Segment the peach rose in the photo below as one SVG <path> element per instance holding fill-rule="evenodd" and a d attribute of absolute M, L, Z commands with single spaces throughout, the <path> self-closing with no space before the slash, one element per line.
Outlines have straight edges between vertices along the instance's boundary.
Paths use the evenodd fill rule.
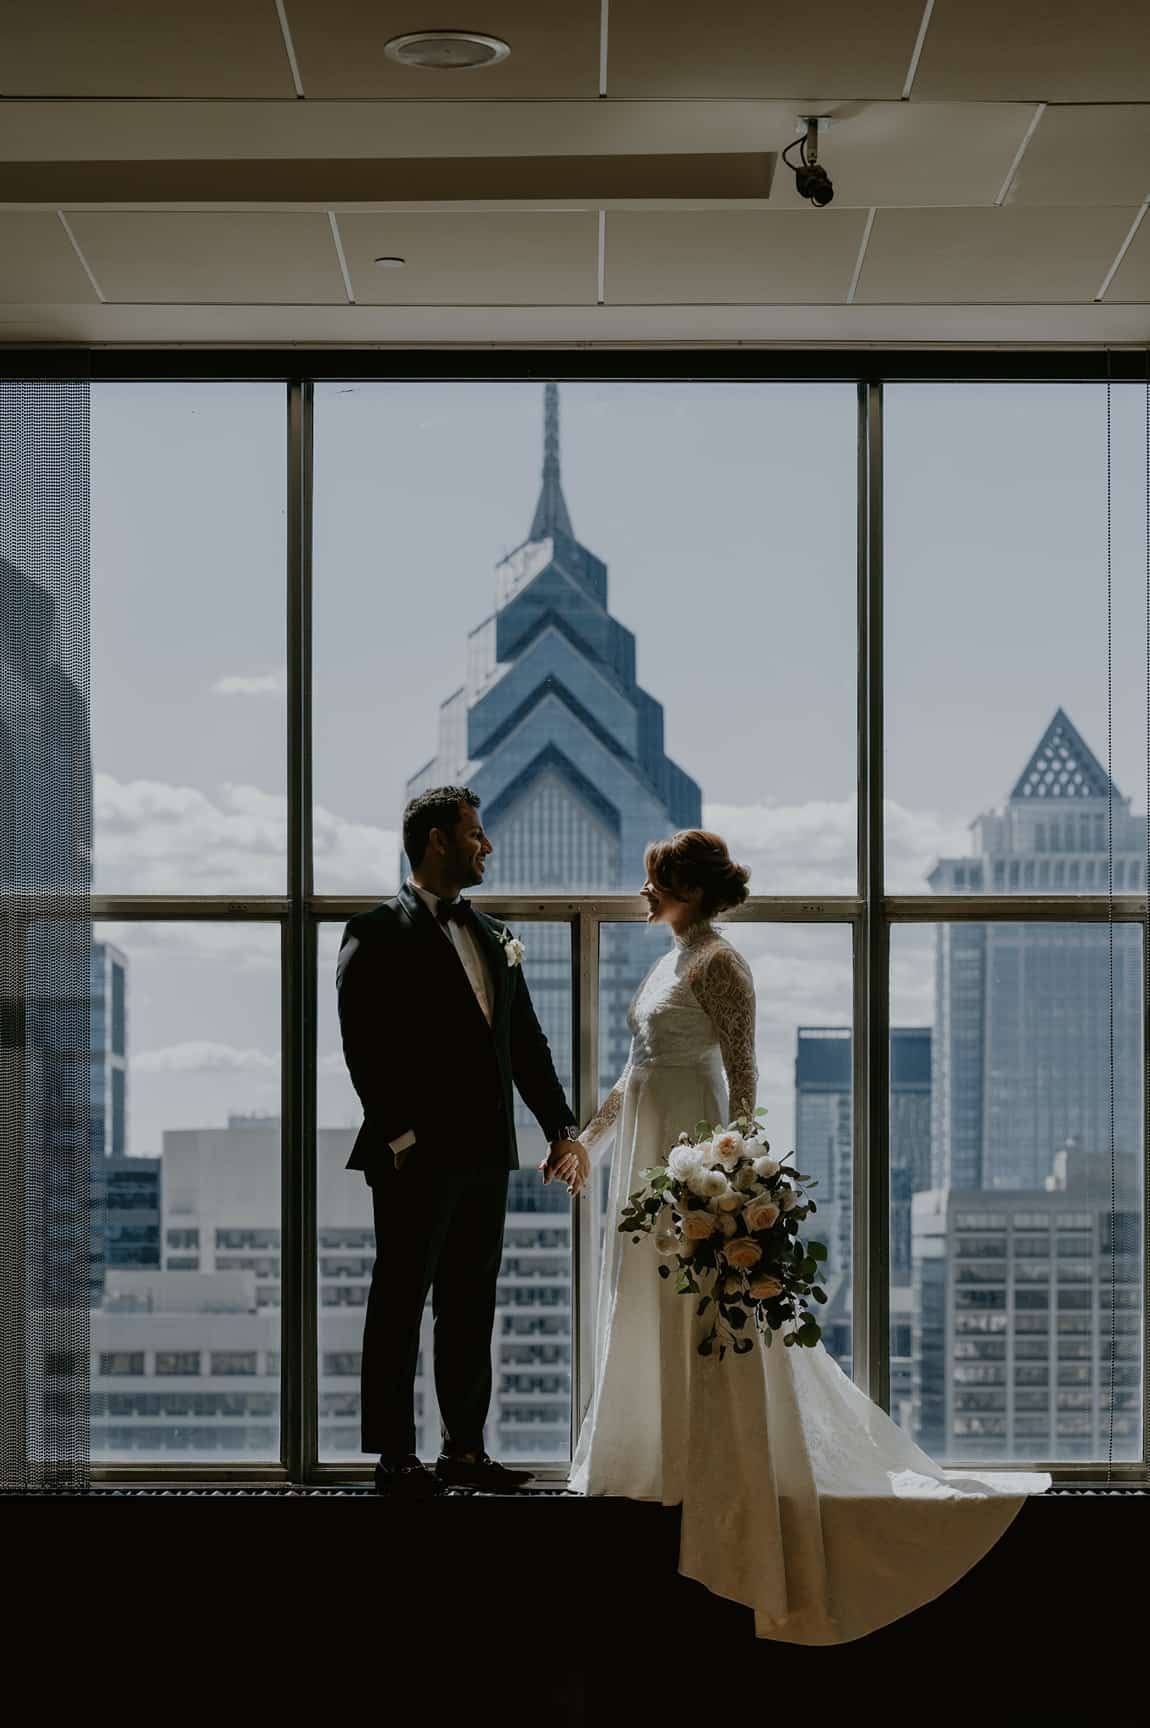
<path fill-rule="evenodd" d="M 741 1237 L 729 1242 L 723 1251 L 728 1264 L 741 1269 L 747 1269 L 757 1264 L 762 1255 L 761 1246 L 747 1237 Z"/>
<path fill-rule="evenodd" d="M 757 1231 L 770 1229 L 777 1221 L 780 1215 L 780 1207 L 772 1201 L 766 1198 L 750 1200 L 745 1209 L 743 1214 L 748 1230 Z"/>
<path fill-rule="evenodd" d="M 682 1225 L 682 1234 L 687 1240 L 698 1241 L 704 1240 L 712 1235 L 716 1227 L 716 1219 L 708 1212 L 701 1209 L 689 1211 L 684 1217 Z"/>
<path fill-rule="evenodd" d="M 759 1300 L 767 1300 L 782 1294 L 783 1286 L 777 1278 L 769 1275 L 765 1275 L 751 1281 L 750 1294 L 752 1298 Z"/>
<path fill-rule="evenodd" d="M 730 1212 L 720 1212 L 715 1215 L 715 1222 L 722 1235 L 727 1238 L 733 1237 L 738 1231 L 738 1222 L 736 1216 Z"/>
<path fill-rule="evenodd" d="M 715 1158 L 725 1164 L 734 1166 L 743 1155 L 745 1144 L 742 1134 L 735 1130 L 728 1130 L 715 1137 L 713 1144 L 713 1153 Z"/>

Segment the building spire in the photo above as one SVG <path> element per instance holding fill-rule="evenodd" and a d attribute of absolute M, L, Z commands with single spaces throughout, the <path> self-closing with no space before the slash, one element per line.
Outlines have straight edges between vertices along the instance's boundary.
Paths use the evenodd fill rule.
<path fill-rule="evenodd" d="M 541 490 L 528 538 L 533 542 L 548 538 L 558 533 L 574 539 L 573 529 L 561 488 L 559 454 L 559 397 L 557 384 L 548 381 L 544 389 L 544 455 Z"/>

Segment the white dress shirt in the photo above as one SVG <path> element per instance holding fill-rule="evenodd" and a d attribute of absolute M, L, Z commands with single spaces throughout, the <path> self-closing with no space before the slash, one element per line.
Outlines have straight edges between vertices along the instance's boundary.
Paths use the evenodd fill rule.
<path fill-rule="evenodd" d="M 440 924 L 437 915 L 438 896 L 425 889 L 409 877 L 407 884 L 428 908 L 444 937 L 455 949 L 481 1010 L 490 1026 L 493 1014 L 493 996 L 492 983 L 486 962 L 473 929 L 467 924 L 462 924 L 452 919 Z M 415 1133 L 410 1130 L 388 1144 L 396 1157 L 397 1168 L 402 1162 L 405 1155 L 415 1143 Z"/>

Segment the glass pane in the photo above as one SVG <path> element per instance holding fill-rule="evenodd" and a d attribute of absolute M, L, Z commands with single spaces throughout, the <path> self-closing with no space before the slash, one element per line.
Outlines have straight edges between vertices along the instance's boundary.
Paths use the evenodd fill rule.
<path fill-rule="evenodd" d="M 317 386 L 315 448 L 315 869 L 320 892 L 374 893 L 395 888 L 400 868 L 399 818 L 407 798 L 432 785 L 466 782 L 480 795 L 496 850 L 488 874 L 489 891 L 604 891 L 634 884 L 648 840 L 701 822 L 720 828 L 754 871 L 753 891 L 803 893 L 855 890 L 856 402 L 853 386 L 680 383 L 566 383 L 551 401 L 545 457 L 544 390 L 534 383 L 415 383 Z"/>
<path fill-rule="evenodd" d="M 518 1098 L 516 1120 L 520 1167 L 511 1177 L 492 1349 L 493 1395 L 485 1442 L 491 1455 L 503 1462 L 566 1463 L 570 1457 L 571 1343 L 571 1200 L 562 1184 L 543 1185 L 537 1166 L 547 1153 L 542 1132 Z M 372 1195 L 363 1174 L 346 1168 L 363 1115 L 342 1053 L 335 986 L 335 967 L 343 925 L 322 924 L 319 945 L 318 1082 L 318 1169 L 320 1409 L 320 1457 L 361 1460 L 360 1375 L 366 1305 L 375 1259 Z M 524 973 L 559 1076 L 569 1097 L 572 1093 L 572 986 L 570 926 L 554 922 L 513 921 L 511 927 L 525 944 Z M 441 1447 L 434 1379 L 430 1299 L 425 1308 L 415 1394 L 417 1445 L 421 1456 L 434 1459 Z M 466 1112 L 466 1102 L 444 1094 L 443 1109 Z"/>
<path fill-rule="evenodd" d="M 758 1103 L 767 1107 L 766 1128 L 774 1156 L 793 1154 L 792 1165 L 819 1181 L 813 1195 L 818 1206 L 807 1231 L 828 1245 L 825 1284 L 829 1300 L 820 1313 L 825 1345 L 848 1374 L 851 1369 L 851 1233 L 853 1178 L 853 1134 L 851 1068 L 852 969 L 850 927 L 737 921 L 722 924 L 725 937 L 748 960 L 756 980 Z M 602 1097 L 606 1096 L 626 1062 L 630 1040 L 627 1011 L 648 970 L 668 951 L 672 938 L 663 926 L 611 922 L 600 927 L 600 1068 Z M 592 1255 L 586 1299 L 594 1304 L 604 1231 L 615 1228 L 616 1220 L 606 1218 L 610 1165 L 605 1159 L 590 1184 Z"/>
<path fill-rule="evenodd" d="M 280 1456 L 280 930 L 270 925 L 109 922 L 95 926 L 91 1002 L 92 1241 L 91 1246 L 92 1455 L 96 1462 L 274 1460 Z"/>
<path fill-rule="evenodd" d="M 898 1250 L 892 1254 L 893 1415 L 937 1458 L 1002 1462 L 1082 1462 L 1108 1458 L 1112 1385 L 1114 1461 L 1140 1459 L 1142 1284 L 1142 958 L 1139 926 L 1118 923 L 1113 929 L 1114 1085 L 1110 1092 L 1110 935 L 1105 925 L 1031 922 L 896 927 L 892 934 L 892 1016 L 930 1041 L 929 1165 L 919 1163 L 920 1134 L 892 1172 L 892 1238 L 905 1241 L 909 1197 L 910 1268 Z M 1112 1095 L 1115 1185 L 1112 1210 L 1110 1142 Z M 916 1092 L 910 1121 L 921 1123 L 921 1093 Z M 896 1123 L 902 1103 L 897 1084 L 891 1101 Z"/>
<path fill-rule="evenodd" d="M 91 723 L 94 778 L 94 889 L 106 893 L 283 893 L 286 879 L 285 656 L 285 389 L 281 383 L 95 383 L 91 393 Z"/>
<path fill-rule="evenodd" d="M 1106 893 L 1107 820 L 1105 388 L 1094 384 L 889 385 L 884 404 L 885 529 L 887 888 L 894 893 Z M 1145 595 L 1144 391 L 1129 385 L 1113 387 L 1113 816 L 1114 886 L 1118 892 L 1145 891 L 1146 819 L 1131 810 L 1130 795 L 1145 784 Z"/>

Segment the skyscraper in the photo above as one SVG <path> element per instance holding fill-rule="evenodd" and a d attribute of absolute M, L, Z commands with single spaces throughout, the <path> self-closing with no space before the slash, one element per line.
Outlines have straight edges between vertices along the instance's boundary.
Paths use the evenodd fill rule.
<path fill-rule="evenodd" d="M 1141 1210 L 1141 931 L 1136 925 L 1032 921 L 938 924 L 933 1078 L 932 1187 L 913 1201 L 914 1432 L 919 1442 L 940 1457 L 1077 1459 L 1105 1456 L 1113 1437 L 1115 1458 L 1138 1456 L 1140 1277 L 1136 1248 Z M 1112 874 L 1116 893 L 1142 889 L 1147 831 L 1061 708 L 1057 710 L 1002 809 L 977 818 L 971 857 L 941 860 L 928 878 L 934 891 L 948 894 L 1105 893 Z M 1114 1435 L 1108 1428 L 1113 1383 Z"/>
<path fill-rule="evenodd" d="M 638 892 L 647 842 L 701 821 L 701 788 L 665 754 L 662 706 L 636 681 L 636 639 L 608 610 L 608 568 L 575 537 L 561 482 L 558 387 L 545 387 L 542 484 L 528 535 L 496 568 L 495 610 L 469 635 L 466 682 L 441 706 L 437 752 L 407 783 L 408 798 L 437 784 L 467 784 L 481 797 L 484 825 L 495 847 L 484 888 L 493 894 Z M 537 1129 L 519 1106 L 522 1172 L 513 1179 L 497 1321 L 496 1442 L 506 1456 L 565 1456 L 568 1440 L 570 1298 L 569 1201 L 563 1188 L 541 1188 L 535 1165 L 543 1153 Z M 568 925 L 529 923 L 516 932 L 527 941 L 526 976 L 559 1073 L 570 1094 L 573 1075 L 571 950 Z M 600 1078 L 610 1085 L 624 1065 L 629 1043 L 627 1007 L 653 956 L 647 929 L 615 927 L 602 949 L 600 978 Z"/>
<path fill-rule="evenodd" d="M 940 923 L 937 931 L 936 1010 L 933 1055 L 933 1183 L 935 1187 L 1040 1189 L 1056 1150 L 1071 1136 L 1087 1153 L 1108 1150 L 1110 1129 L 1109 1062 L 1109 930 L 1099 923 Z M 976 818 L 971 857 L 940 860 L 928 878 L 934 892 L 947 894 L 1104 893 L 1108 883 L 1108 827 L 1111 811 L 1115 892 L 1129 892 L 1143 886 L 1147 820 L 1135 816 L 1063 710 L 1058 708 L 1002 809 Z M 1136 1157 L 1141 1137 L 1141 935 L 1136 925 L 1114 928 L 1115 1144 L 1120 1157 Z"/>

